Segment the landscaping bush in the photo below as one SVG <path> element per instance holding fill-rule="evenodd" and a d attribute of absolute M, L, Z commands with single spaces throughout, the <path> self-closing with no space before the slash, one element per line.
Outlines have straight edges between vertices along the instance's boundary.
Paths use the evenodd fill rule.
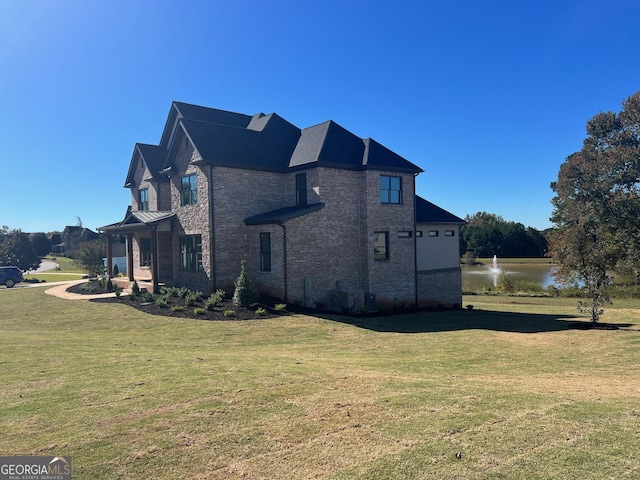
<path fill-rule="evenodd" d="M 167 308 L 168 306 L 168 298 L 164 295 L 159 297 L 156 300 L 156 305 L 161 308 Z"/>
<path fill-rule="evenodd" d="M 256 302 L 259 297 L 259 293 L 253 284 L 249 276 L 246 272 L 246 260 L 241 261 L 241 271 L 239 276 L 234 283 L 235 285 L 235 289 L 233 299 L 233 303 L 236 307 L 239 306 L 246 307 Z"/>
<path fill-rule="evenodd" d="M 219 289 L 210 295 L 205 301 L 205 308 L 210 311 L 211 311 L 218 307 L 224 298 L 225 294 L 224 290 Z"/>
<path fill-rule="evenodd" d="M 141 296 L 141 300 L 144 302 L 152 302 L 154 299 L 154 297 L 152 293 L 148 292 L 144 292 Z"/>

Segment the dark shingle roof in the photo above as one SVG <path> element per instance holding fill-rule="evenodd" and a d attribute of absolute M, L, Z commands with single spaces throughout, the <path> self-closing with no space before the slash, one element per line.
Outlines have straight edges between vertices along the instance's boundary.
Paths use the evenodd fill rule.
<path fill-rule="evenodd" d="M 422 169 L 395 153 L 371 139 L 361 139 L 331 120 L 303 130 L 299 141 L 293 153 L 289 166 L 293 167 L 311 164 L 351 169 L 360 169 L 370 167 L 391 170 L 403 170 L 416 173 L 422 172 Z"/>
<path fill-rule="evenodd" d="M 365 166 L 375 167 L 392 170 L 404 170 L 419 173 L 424 171 L 424 170 L 370 138 L 364 139 L 365 149 L 365 155 L 363 163 Z"/>
<path fill-rule="evenodd" d="M 415 200 L 415 207 L 416 223 L 438 223 L 461 224 L 466 224 L 466 221 L 456 216 L 432 203 L 416 195 Z"/>
<path fill-rule="evenodd" d="M 152 170 L 152 179 L 162 179 L 157 173 L 170 167 L 168 150 L 175 135 L 176 128 L 182 128 L 202 157 L 204 162 L 233 167 L 268 171 L 285 172 L 292 168 L 301 168 L 319 166 L 359 170 L 368 168 L 419 173 L 422 169 L 371 139 L 362 139 L 331 120 L 302 130 L 275 114 L 260 113 L 252 116 L 179 102 L 173 102 L 159 146 L 138 144 L 136 148 Z M 134 166 L 132 165 L 125 185 L 130 185 Z"/>
<path fill-rule="evenodd" d="M 184 118 L 210 123 L 246 128 L 250 123 L 252 116 L 244 114 L 227 111 L 180 102 L 173 102 L 180 115 Z"/>
<path fill-rule="evenodd" d="M 276 115 L 271 115 L 261 120 L 260 130 L 249 129 L 182 119 L 180 123 L 205 162 L 232 167 L 273 171 L 283 171 L 287 168 L 288 162 L 299 135 L 299 130 Z"/>
<path fill-rule="evenodd" d="M 244 223 L 248 225 L 279 224 L 283 223 L 288 220 L 304 215 L 317 211 L 323 208 L 326 205 L 323 203 L 316 203 L 312 204 L 281 208 L 276 210 L 260 214 L 245 218 Z"/>

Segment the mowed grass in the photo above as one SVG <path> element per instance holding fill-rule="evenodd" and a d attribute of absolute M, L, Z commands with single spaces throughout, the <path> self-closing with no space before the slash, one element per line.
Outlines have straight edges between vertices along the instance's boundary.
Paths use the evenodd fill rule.
<path fill-rule="evenodd" d="M 619 330 L 584 331 L 565 328 L 575 319 L 575 300 L 467 297 L 474 309 L 355 320 L 342 317 L 289 316 L 271 320 L 210 322 L 151 316 L 121 305 L 65 300 L 49 296 L 41 288 L 0 290 L 0 452 L 4 455 L 72 455 L 74 479 L 154 478 L 225 479 L 481 479 L 640 478 L 640 324 L 635 304 L 609 309 L 604 321 L 626 325 Z"/>

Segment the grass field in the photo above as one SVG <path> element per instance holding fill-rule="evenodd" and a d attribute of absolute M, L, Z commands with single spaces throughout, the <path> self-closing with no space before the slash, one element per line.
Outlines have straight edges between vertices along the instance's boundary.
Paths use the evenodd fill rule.
<path fill-rule="evenodd" d="M 242 322 L 211 322 L 154 317 L 121 305 L 62 300 L 45 294 L 43 288 L 0 290 L 0 455 L 72 455 L 74 479 L 158 478 L 221 479 L 495 479 L 600 479 L 640 477 L 640 333 L 639 304 L 630 302 L 610 308 L 603 320 L 622 325 L 620 330 L 567 330 L 567 324 L 577 321 L 574 299 L 506 299 L 502 297 L 468 297 L 474 309 L 355 320 L 342 317 L 293 316 Z"/>

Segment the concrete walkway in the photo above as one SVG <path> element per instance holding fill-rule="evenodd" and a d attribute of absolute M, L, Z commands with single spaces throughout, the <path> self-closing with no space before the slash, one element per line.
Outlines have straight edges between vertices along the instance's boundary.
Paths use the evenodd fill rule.
<path fill-rule="evenodd" d="M 84 283 L 88 280 L 84 279 L 82 280 L 61 282 L 57 285 L 50 288 L 45 291 L 47 294 L 61 298 L 75 300 L 88 300 L 98 298 L 105 298 L 116 297 L 115 292 L 100 294 L 79 294 L 68 292 L 66 288 L 79 284 Z"/>

